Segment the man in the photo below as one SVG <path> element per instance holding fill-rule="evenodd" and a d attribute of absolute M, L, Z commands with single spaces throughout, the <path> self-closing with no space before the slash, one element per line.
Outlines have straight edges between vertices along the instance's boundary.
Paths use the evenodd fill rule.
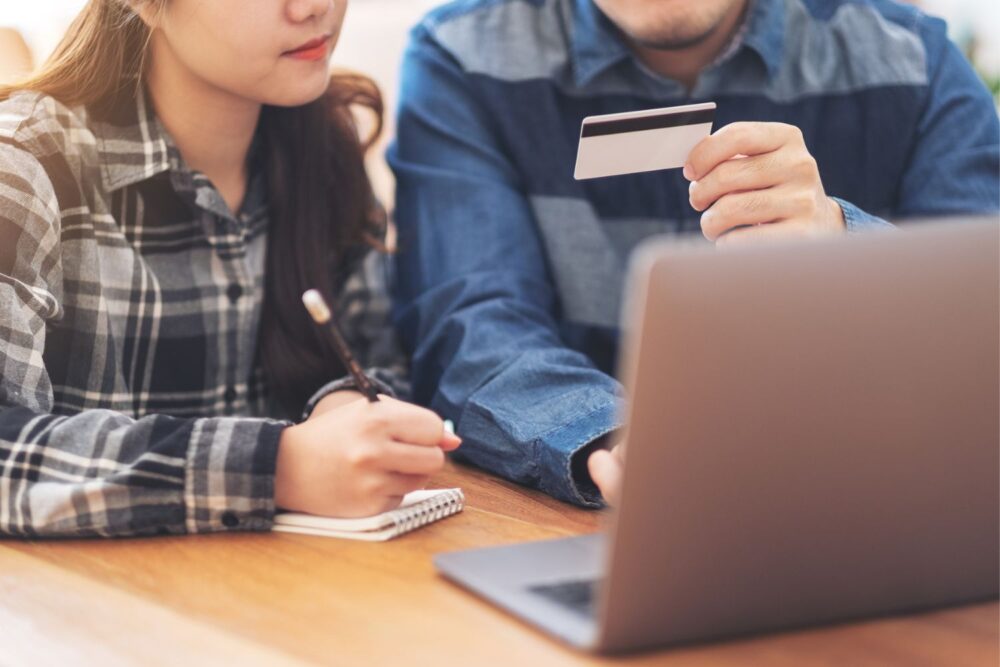
<path fill-rule="evenodd" d="M 400 245 L 396 319 L 412 357 L 415 398 L 457 422 L 468 461 L 571 502 L 598 507 L 600 488 L 613 497 L 619 472 L 619 454 L 598 450 L 613 440 L 622 392 L 612 377 L 623 272 L 629 250 L 649 234 L 699 231 L 714 243 L 743 243 L 789 236 L 848 233 L 889 226 L 883 219 L 997 211 L 1000 130 L 991 98 L 945 34 L 944 24 L 902 4 L 872 0 L 465 0 L 433 11 L 414 31 L 404 66 L 398 137 L 389 157 L 398 179 L 397 219 Z M 577 182 L 572 177 L 580 124 L 584 116 L 700 102 L 717 102 L 716 133 L 696 147 L 683 169 Z"/>

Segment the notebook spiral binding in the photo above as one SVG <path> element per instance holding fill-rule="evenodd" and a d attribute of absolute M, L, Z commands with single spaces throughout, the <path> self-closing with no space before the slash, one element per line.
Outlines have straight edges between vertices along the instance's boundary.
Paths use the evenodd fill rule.
<path fill-rule="evenodd" d="M 393 536 L 400 535 L 461 511 L 464 505 L 464 493 L 459 489 L 453 489 L 436 498 L 411 507 L 397 509 L 392 512 L 393 526 Z"/>

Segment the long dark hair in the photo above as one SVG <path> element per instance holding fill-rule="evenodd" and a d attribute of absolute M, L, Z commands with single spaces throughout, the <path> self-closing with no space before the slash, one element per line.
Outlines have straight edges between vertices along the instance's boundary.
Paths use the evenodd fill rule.
<path fill-rule="evenodd" d="M 381 131 L 382 101 L 376 85 L 365 77 L 344 74 L 333 77 L 326 96 L 308 105 L 294 108 L 265 107 L 259 129 L 268 181 L 272 227 L 268 250 L 266 292 L 262 317 L 260 352 L 269 380 L 285 407 L 297 411 L 322 383 L 345 371 L 335 353 L 319 334 L 300 301 L 303 291 L 316 287 L 330 299 L 340 290 L 341 284 L 371 246 L 380 247 L 387 226 L 384 212 L 375 200 L 364 164 L 364 154 Z M 361 142 L 351 109 L 359 107 L 370 109 L 378 118 L 374 132 Z"/>
<path fill-rule="evenodd" d="M 292 108 L 264 107 L 258 126 L 259 158 L 266 174 L 271 222 L 259 347 L 260 359 L 273 392 L 285 410 L 294 415 L 322 383 L 343 373 L 345 369 L 309 320 L 299 298 L 306 289 L 317 288 L 330 299 L 340 291 L 342 281 L 370 247 L 380 247 L 386 225 L 385 215 L 375 199 L 364 166 L 364 155 L 382 131 L 383 102 L 377 86 L 368 78 L 354 74 L 332 75 L 326 94 L 310 104 Z M 69 106 L 92 107 L 113 104 L 142 93 L 141 84 L 150 31 L 124 0 L 90 0 L 71 26 L 53 55 L 31 79 L 0 89 L 0 100 L 19 90 L 32 90 L 48 94 Z M 362 140 L 352 112 L 360 107 L 371 111 L 375 120 L 372 132 Z M 165 0 L 144 0 L 161 7 Z"/>

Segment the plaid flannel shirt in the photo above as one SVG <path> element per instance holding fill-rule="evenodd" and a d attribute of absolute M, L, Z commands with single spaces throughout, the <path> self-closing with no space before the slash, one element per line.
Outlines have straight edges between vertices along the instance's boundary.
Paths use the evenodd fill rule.
<path fill-rule="evenodd" d="M 189 169 L 144 97 L 99 116 L 85 109 L 69 109 L 50 97 L 22 91 L 0 104 L 0 534 L 35 536 L 139 535 L 230 530 L 266 530 L 272 526 L 274 474 L 279 435 L 288 422 L 277 418 L 257 355 L 269 218 L 263 178 L 252 176 L 242 210 L 235 216 L 206 177 Z M 385 367 L 371 370 L 386 391 L 402 389 L 403 365 L 386 317 L 384 264 L 374 252 L 346 282 L 337 304 L 341 323 L 360 360 Z M 329 392 L 352 385 L 343 378 L 321 389 L 307 407 Z"/>

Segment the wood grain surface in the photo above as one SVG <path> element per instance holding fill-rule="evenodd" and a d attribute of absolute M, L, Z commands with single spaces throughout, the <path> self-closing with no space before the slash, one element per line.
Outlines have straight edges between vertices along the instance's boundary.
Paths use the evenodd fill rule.
<path fill-rule="evenodd" d="M 432 566 L 431 557 L 438 552 L 594 532 L 600 528 L 601 516 L 519 488 L 476 470 L 449 465 L 432 486 L 464 488 L 468 501 L 465 512 L 387 543 L 375 544 L 289 534 L 236 534 L 120 540 L 54 541 L 0 541 L 0 664 L 19 665 L 351 665 L 511 665 L 515 667 L 612 664 L 705 666 L 978 665 L 1000 665 L 1000 607 L 994 603 L 608 659 L 579 654 L 438 577 Z"/>

